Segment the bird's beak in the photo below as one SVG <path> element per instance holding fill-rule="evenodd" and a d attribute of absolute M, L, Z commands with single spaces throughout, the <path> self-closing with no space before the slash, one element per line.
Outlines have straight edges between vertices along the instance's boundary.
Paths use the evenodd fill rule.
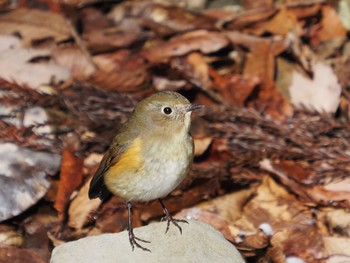
<path fill-rule="evenodd" d="M 205 106 L 203 105 L 191 105 L 193 104 L 189 105 L 186 109 L 186 112 L 188 112 L 203 108 Z"/>

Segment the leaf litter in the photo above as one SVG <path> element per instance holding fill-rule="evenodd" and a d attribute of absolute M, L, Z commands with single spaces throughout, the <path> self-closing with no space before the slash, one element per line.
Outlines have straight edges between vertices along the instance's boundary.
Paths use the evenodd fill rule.
<path fill-rule="evenodd" d="M 171 213 L 207 222 L 217 228 L 239 249 L 249 262 L 338 262 L 349 260 L 349 176 L 350 170 L 349 125 L 350 115 L 348 30 L 344 21 L 344 0 L 338 6 L 319 1 L 245 1 L 238 5 L 190 10 L 166 1 L 122 1 L 102 4 L 89 1 L 66 1 L 65 5 L 34 2 L 27 9 L 5 6 L 6 11 L 0 15 L 0 55 L 2 59 L 0 78 L 0 135 L 3 166 L 0 175 L 4 181 L 0 231 L 0 261 L 4 255 L 13 262 L 47 262 L 54 245 L 90 235 L 125 230 L 127 217 L 123 202 L 115 196 L 104 202 L 87 199 L 89 180 L 113 137 L 139 100 L 157 90 L 169 89 L 181 92 L 195 103 L 205 104 L 207 109 L 194 115 L 192 131 L 196 147 L 196 156 L 192 170 L 181 186 L 164 199 Z M 161 217 L 162 211 L 156 202 L 135 205 L 135 226 L 141 226 Z M 16 158 L 11 158 L 10 149 L 17 149 Z"/>

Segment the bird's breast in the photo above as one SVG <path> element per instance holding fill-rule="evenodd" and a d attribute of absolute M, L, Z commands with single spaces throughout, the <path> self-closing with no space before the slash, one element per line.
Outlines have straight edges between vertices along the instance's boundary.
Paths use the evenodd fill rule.
<path fill-rule="evenodd" d="M 148 140 L 142 139 L 133 144 L 129 150 L 125 153 L 128 157 L 123 161 L 122 159 L 116 163 L 114 168 L 107 172 L 105 180 L 109 189 L 113 193 L 127 200 L 148 201 L 162 197 L 168 194 L 178 186 L 184 178 L 188 172 L 193 158 L 193 144 L 192 139 L 189 135 L 181 138 L 157 138 L 159 139 L 149 138 Z"/>

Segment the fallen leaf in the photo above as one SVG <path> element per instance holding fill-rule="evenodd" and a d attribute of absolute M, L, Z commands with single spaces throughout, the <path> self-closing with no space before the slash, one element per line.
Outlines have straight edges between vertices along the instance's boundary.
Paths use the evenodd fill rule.
<path fill-rule="evenodd" d="M 37 42 L 50 39 L 57 43 L 69 39 L 71 36 L 71 29 L 64 17 L 58 14 L 50 12 L 34 9 L 17 9 L 12 12 L 0 15 L 0 34 L 9 35 L 15 34 L 20 34 L 22 41 L 23 45 L 27 47 L 31 46 Z"/>
<path fill-rule="evenodd" d="M 194 141 L 195 151 L 194 156 L 201 156 L 208 148 L 212 142 L 213 141 L 213 137 L 211 136 L 210 131 L 208 127 L 208 123 L 201 118 L 196 116 L 192 120 L 190 132 L 192 134 Z"/>
<path fill-rule="evenodd" d="M 65 216 L 66 208 L 68 207 L 70 198 L 72 194 L 78 187 L 81 183 L 83 178 L 83 159 L 75 156 L 71 146 L 67 147 L 63 149 L 62 154 L 61 168 L 60 177 L 60 181 L 58 186 L 58 190 L 54 206 L 58 213 L 60 219 L 62 220 Z"/>
<path fill-rule="evenodd" d="M 215 198 L 208 201 L 202 202 L 192 208 L 185 209 L 177 214 L 187 218 L 204 221 L 209 224 L 213 223 L 209 220 L 205 220 L 201 217 L 200 213 L 205 211 L 213 214 L 217 219 L 221 219 L 226 221 L 227 223 L 231 224 L 242 216 L 243 208 L 248 200 L 255 194 L 256 189 L 255 187 L 248 189 L 242 190 Z M 215 217 L 211 218 L 215 221 Z"/>
<path fill-rule="evenodd" d="M 346 0 L 340 0 L 338 3 L 338 10 L 339 17 L 343 25 L 348 32 L 350 29 L 350 5 L 348 1 Z"/>
<path fill-rule="evenodd" d="M 342 183 L 331 181 L 326 184 L 322 184 L 306 186 L 293 179 L 292 180 L 294 171 L 293 170 L 291 177 L 289 174 L 289 169 L 284 170 L 281 166 L 275 165 L 275 163 L 265 159 L 261 163 L 262 168 L 277 175 L 282 184 L 286 185 L 296 194 L 310 204 L 315 203 L 323 205 L 328 205 L 346 207 L 350 205 L 350 193 L 346 188 L 346 192 L 339 186 L 343 184 Z M 343 183 L 348 184 L 347 180 L 342 179 Z M 331 189 L 327 189 L 328 186 Z"/>
<path fill-rule="evenodd" d="M 293 13 L 289 11 L 286 7 L 282 8 L 268 20 L 264 20 L 249 26 L 244 29 L 243 32 L 253 35 L 257 35 L 261 36 L 265 34 L 269 34 L 278 35 L 284 36 L 293 29 L 298 35 L 302 35 L 302 23 L 299 23 L 297 19 Z"/>
<path fill-rule="evenodd" d="M 264 8 L 272 6 L 272 0 L 263 0 L 259 1 L 249 0 L 243 0 L 242 3 L 243 7 L 246 9 L 255 9 Z"/>
<path fill-rule="evenodd" d="M 197 52 L 194 52 L 187 55 L 183 60 L 183 64 L 182 63 L 177 60 L 172 63 L 176 65 L 172 66 L 177 69 L 182 71 L 188 81 L 192 83 L 197 86 L 201 87 L 205 89 L 209 89 L 212 87 L 212 83 L 209 76 L 209 66 L 205 60 L 204 56 Z M 182 64 L 182 65 L 179 66 L 179 64 Z"/>
<path fill-rule="evenodd" d="M 243 76 L 247 77 L 251 77 L 255 76 L 259 78 L 261 85 L 256 93 L 257 93 L 257 97 L 250 105 L 260 110 L 264 109 L 265 113 L 280 121 L 284 121 L 286 117 L 292 116 L 293 110 L 290 104 L 275 87 L 274 77 L 275 71 L 275 57 L 273 49 L 273 40 L 268 41 L 262 40 L 251 48 L 251 52 L 247 54 L 247 60 L 243 72 Z"/>
<path fill-rule="evenodd" d="M 340 101 L 341 89 L 338 79 L 333 70 L 330 66 L 320 62 L 317 62 L 312 68 L 314 75 L 313 79 L 310 78 L 294 70 L 289 90 L 291 101 L 292 104 L 297 107 L 305 107 L 311 110 L 315 110 L 321 112 L 335 113 L 335 112 L 339 106 Z"/>
<path fill-rule="evenodd" d="M 12 82 L 35 89 L 39 88 L 40 85 L 49 84 L 52 82 L 58 83 L 67 79 L 70 75 L 69 71 L 65 68 L 58 65 L 51 60 L 51 50 L 26 48 L 20 47 L 9 48 L 1 51 L 0 54 L 0 78 Z M 46 58 L 46 61 L 42 61 L 34 62 L 38 58 Z M 8 41 L 8 39 L 0 37 L 0 41 Z"/>
<path fill-rule="evenodd" d="M 232 240 L 231 226 L 232 222 L 241 216 L 243 206 L 246 201 L 250 198 L 253 193 L 254 189 L 244 190 L 235 193 L 229 194 L 213 199 L 209 201 L 203 202 L 191 208 L 184 209 L 176 214 L 176 217 L 183 218 L 198 220 L 209 224 L 219 231 L 224 235 L 227 240 Z"/>
<path fill-rule="evenodd" d="M 244 106 L 249 96 L 250 96 L 260 83 L 260 79 L 254 76 L 248 77 L 250 76 L 233 75 L 235 76 L 229 77 L 227 81 L 219 83 L 215 86 L 218 89 L 222 96 L 228 102 L 234 104 L 232 105 Z"/>
<path fill-rule="evenodd" d="M 117 21 L 113 22 L 114 18 L 113 11 L 107 16 L 100 9 L 89 7 L 91 8 L 85 8 L 81 10 L 81 20 L 83 30 L 82 37 L 84 44 L 91 53 L 99 53 L 111 51 L 129 46 L 136 42 L 146 39 L 149 34 L 147 32 L 143 31 L 139 19 L 133 17 L 129 17 L 125 13 L 123 19 L 116 19 Z M 122 4 L 115 6 L 120 8 Z"/>
<path fill-rule="evenodd" d="M 286 262 L 288 262 L 287 257 L 292 255 L 296 257 L 305 262 L 322 262 L 327 256 L 327 252 L 321 235 L 319 231 L 316 227 L 311 224 L 305 224 L 301 223 L 296 225 L 291 224 L 286 228 L 281 231 L 277 232 L 271 239 L 271 245 L 274 250 L 279 250 L 286 257 Z"/>
<path fill-rule="evenodd" d="M 292 255 L 301 259 L 307 262 L 316 262 L 327 257 L 320 230 L 315 226 L 313 216 L 311 212 L 291 194 L 269 177 L 265 177 L 261 185 L 258 187 L 256 195 L 244 206 L 241 218 L 234 222 L 234 226 L 231 230 L 235 237 L 236 242 L 239 247 L 247 248 L 251 247 L 254 235 L 260 240 L 259 234 L 261 231 L 270 237 L 270 246 L 267 251 L 266 255 L 275 262 L 282 262 Z M 246 235 L 251 238 L 246 240 Z"/>
<path fill-rule="evenodd" d="M 113 195 L 107 202 L 102 205 L 100 210 L 95 214 L 96 222 L 94 231 L 99 231 L 103 233 L 107 232 L 109 233 L 113 233 L 122 231 L 126 229 L 128 222 L 128 214 L 126 205 L 124 200 Z M 132 220 L 133 226 L 140 226 L 142 225 L 141 221 L 142 219 L 140 215 L 137 204 L 133 203 L 133 213 Z"/>
<path fill-rule="evenodd" d="M 15 227 L 10 225 L 5 224 L 1 224 L 0 227 L 0 247 L 7 246 L 15 246 L 20 247 L 24 245 L 25 239 L 23 235 L 17 231 Z"/>
<path fill-rule="evenodd" d="M 327 263 L 334 263 L 349 262 L 350 260 L 350 254 L 349 250 L 350 244 L 350 238 L 334 237 L 323 237 L 323 241 L 325 245 L 325 247 L 328 253 L 328 258 Z"/>
<path fill-rule="evenodd" d="M 299 2 L 300 4 L 296 3 L 296 5 L 292 6 L 293 5 L 288 6 L 288 11 L 294 14 L 298 20 L 305 19 L 309 17 L 316 16 L 319 12 L 321 9 L 322 5 L 317 3 L 316 3 L 312 5 L 300 5 L 303 2 Z"/>
<path fill-rule="evenodd" d="M 322 205 L 328 205 L 346 207 L 350 206 L 350 192 L 348 189 L 345 191 L 338 191 L 330 190 L 332 191 L 327 190 L 327 186 L 330 186 L 334 183 L 331 183 L 324 186 L 319 185 L 312 188 L 308 188 L 304 190 L 307 196 L 309 196 L 313 201 Z M 340 183 L 337 183 L 338 187 Z"/>
<path fill-rule="evenodd" d="M 58 65 L 65 68 L 70 72 L 70 76 L 76 80 L 84 80 L 96 71 L 96 67 L 90 57 L 87 56 L 82 50 L 75 47 L 69 48 L 56 48 L 51 54 L 53 61 Z"/>
<path fill-rule="evenodd" d="M 274 69 L 275 65 L 274 60 L 274 55 L 270 44 L 262 40 L 260 43 L 256 43 L 252 48 L 250 53 L 247 54 L 247 60 L 245 64 L 245 67 L 243 71 L 245 76 L 249 77 L 253 76 L 257 76 L 264 85 L 268 87 L 272 86 L 274 82 Z"/>
<path fill-rule="evenodd" d="M 23 262 L 32 263 L 46 263 L 47 259 L 43 258 L 39 253 L 32 249 L 16 248 L 18 247 L 10 246 L 6 246 L 4 247 L 0 247 L 0 262 L 4 262 L 19 263 Z"/>
<path fill-rule="evenodd" d="M 326 222 L 324 223 L 334 232 L 340 232 L 348 237 L 350 237 L 350 215 L 349 211 L 342 209 L 331 209 L 333 210 L 321 212 L 321 216 L 322 220 Z"/>
<path fill-rule="evenodd" d="M 213 53 L 223 48 L 229 44 L 228 40 L 225 36 L 220 33 L 216 32 L 212 32 L 204 30 L 196 30 L 172 38 L 168 41 L 151 48 L 144 50 L 143 54 L 147 60 L 153 63 L 162 62 L 167 59 L 171 57 L 181 56 L 194 51 L 199 51 L 205 54 Z"/>
<path fill-rule="evenodd" d="M 168 36 L 177 33 L 200 29 L 213 30 L 215 29 L 215 20 L 199 13 L 192 12 L 176 6 L 166 6 L 158 4 L 151 4 L 145 8 L 142 13 L 143 25 L 149 27 L 158 34 L 162 36 Z"/>
<path fill-rule="evenodd" d="M 115 27 L 105 29 L 101 30 L 96 30 L 83 34 L 84 42 L 88 49 L 95 53 L 107 52 L 115 50 L 119 48 L 126 48 L 139 41 L 141 41 L 147 38 L 147 35 L 145 34 L 134 32 L 125 32 Z"/>
<path fill-rule="evenodd" d="M 225 28 L 231 31 L 232 30 L 241 30 L 246 27 L 255 23 L 258 23 L 268 19 L 275 14 L 278 10 L 274 5 L 270 5 L 270 6 L 264 8 L 260 8 L 244 11 L 246 12 L 241 12 L 239 15 L 233 16 L 232 21 L 227 23 L 225 26 Z"/>
<path fill-rule="evenodd" d="M 86 223 L 91 221 L 91 212 L 97 209 L 101 203 L 101 199 L 94 199 L 90 200 L 88 197 L 88 192 L 91 179 L 85 183 L 79 191 L 77 195 L 70 204 L 68 211 L 68 226 L 69 226 L 77 230 L 81 230 Z"/>
<path fill-rule="evenodd" d="M 121 92 L 133 92 L 140 91 L 143 84 L 145 84 L 149 79 L 149 73 L 147 72 L 148 64 L 144 61 L 143 57 L 129 51 L 125 50 L 121 50 L 111 55 L 96 55 L 93 59 L 97 66 L 98 66 L 99 70 L 92 74 L 88 80 L 95 85 L 103 88 L 107 90 L 113 90 Z"/>
<path fill-rule="evenodd" d="M 136 92 L 140 91 L 143 84 L 147 83 L 149 79 L 149 75 L 145 69 L 139 69 L 137 70 L 122 70 L 116 71 L 112 74 L 103 70 L 99 70 L 92 74 L 88 81 L 95 85 L 103 88 L 107 90 L 122 92 Z"/>
<path fill-rule="evenodd" d="M 33 249 L 39 252 L 43 256 L 47 259 L 49 259 L 51 252 L 52 247 L 48 235 L 48 233 L 53 227 L 58 225 L 59 221 L 56 211 L 52 207 L 48 205 L 44 205 L 39 207 L 38 212 L 26 218 L 23 224 L 24 233 L 26 238 L 24 246 L 26 248 Z"/>
<path fill-rule="evenodd" d="M 311 45 L 316 46 L 322 42 L 331 40 L 335 38 L 345 38 L 346 36 L 346 31 L 337 13 L 331 6 L 326 5 L 322 7 L 322 19 L 320 24 L 316 24 L 312 29 L 311 36 Z"/>
<path fill-rule="evenodd" d="M 165 77 L 157 76 L 153 76 L 152 80 L 152 84 L 155 88 L 155 89 L 159 91 L 168 90 L 173 90 L 175 91 L 186 86 L 187 82 L 186 80 L 172 80 Z"/>

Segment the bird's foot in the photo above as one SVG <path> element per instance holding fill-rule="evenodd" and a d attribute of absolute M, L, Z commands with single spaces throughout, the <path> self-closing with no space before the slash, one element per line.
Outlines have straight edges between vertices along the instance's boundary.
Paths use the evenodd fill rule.
<path fill-rule="evenodd" d="M 176 226 L 179 230 L 182 235 L 182 229 L 180 225 L 177 223 L 184 223 L 188 224 L 188 222 L 186 220 L 173 218 L 169 213 L 166 213 L 164 217 L 160 220 L 163 221 L 167 220 L 167 227 L 165 233 L 167 233 L 169 229 L 170 225 L 170 222 Z"/>
<path fill-rule="evenodd" d="M 129 239 L 130 245 L 131 243 L 132 250 L 134 250 L 135 245 L 136 247 L 141 249 L 145 251 L 151 252 L 151 250 L 147 248 L 146 248 L 139 244 L 139 242 L 150 243 L 150 241 L 144 240 L 135 236 L 133 232 L 133 229 L 128 229 Z"/>

